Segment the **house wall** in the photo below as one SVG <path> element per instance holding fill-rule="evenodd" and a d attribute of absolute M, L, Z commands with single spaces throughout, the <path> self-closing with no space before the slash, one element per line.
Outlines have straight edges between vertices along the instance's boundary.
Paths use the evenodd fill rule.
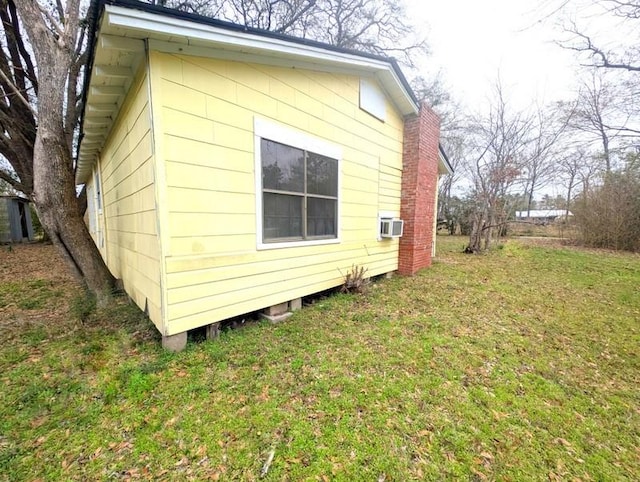
<path fill-rule="evenodd" d="M 398 240 L 377 240 L 379 211 L 400 213 L 403 129 L 403 119 L 388 102 L 386 123 L 359 109 L 359 77 L 276 67 L 151 51 L 150 65 L 156 149 L 158 161 L 161 205 L 166 207 L 162 236 L 167 288 L 167 334 L 177 333 L 340 285 L 353 264 L 365 266 L 370 276 L 396 270 L 398 266 Z M 340 244 L 257 250 L 254 151 L 254 120 L 256 116 L 338 145 L 342 148 L 340 206 Z"/>
<path fill-rule="evenodd" d="M 164 328 L 161 305 L 161 254 L 157 223 L 156 194 L 154 182 L 155 175 L 151 123 L 151 109 L 148 90 L 148 79 L 144 64 L 133 82 L 105 144 L 93 173 L 87 184 L 89 209 L 94 209 L 88 217 L 93 238 L 112 273 L 123 281 L 124 289 L 140 308 L 147 311 L 150 318 L 162 333 Z M 98 208 L 95 170 L 100 169 L 102 211 Z"/>

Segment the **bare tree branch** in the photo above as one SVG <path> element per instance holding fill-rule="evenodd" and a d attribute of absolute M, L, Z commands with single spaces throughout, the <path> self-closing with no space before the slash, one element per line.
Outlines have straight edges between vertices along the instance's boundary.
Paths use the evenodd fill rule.
<path fill-rule="evenodd" d="M 29 101 L 24 97 L 20 91 L 6 75 L 2 69 L 0 69 L 0 76 L 13 91 L 18 98 L 32 113 L 35 117 L 36 113 Z"/>
<path fill-rule="evenodd" d="M 18 180 L 13 177 L 9 172 L 4 170 L 0 168 L 0 179 L 7 183 L 17 191 L 21 192 L 26 194 L 28 192 L 24 185 Z"/>
<path fill-rule="evenodd" d="M 612 69 L 620 69 L 632 72 L 640 72 L 640 65 L 635 65 L 630 62 L 616 62 L 610 60 L 610 54 L 595 45 L 589 36 L 579 31 L 575 28 L 567 30 L 577 37 L 582 40 L 583 43 L 576 45 L 572 45 L 564 43 L 560 43 L 559 45 L 567 49 L 583 53 L 585 52 L 590 54 L 596 60 L 594 65 L 597 67 Z"/>
<path fill-rule="evenodd" d="M 10 30 L 20 54 L 18 63 L 14 61 L 14 65 L 21 66 L 21 69 L 28 78 L 36 95 L 38 90 L 38 85 L 36 71 L 30 55 L 26 48 L 21 30 L 20 23 L 15 5 L 14 0 L 7 0 L 7 7 L 9 14 L 8 24 L 3 21 L 4 28 Z"/>
<path fill-rule="evenodd" d="M 36 5 L 40 11 L 42 16 L 48 20 L 47 27 L 53 32 L 57 38 L 63 37 L 64 34 L 64 30 L 60 28 L 58 21 L 52 16 L 49 10 L 45 7 L 39 4 Z M 64 25 L 64 10 L 59 0 L 56 0 L 56 4 L 59 9 L 58 13 L 60 17 L 62 25 Z"/>

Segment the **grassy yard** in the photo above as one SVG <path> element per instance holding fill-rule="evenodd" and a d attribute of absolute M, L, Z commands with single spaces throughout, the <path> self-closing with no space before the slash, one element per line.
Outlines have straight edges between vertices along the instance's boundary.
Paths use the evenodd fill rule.
<path fill-rule="evenodd" d="M 48 277 L 58 266 L 27 277 L 0 278 L 0 324 L 4 340 L 0 349 L 0 480 L 257 480 L 268 465 L 264 480 L 515 480 L 640 480 L 640 256 L 509 242 L 484 257 L 460 254 L 464 240 L 443 237 L 435 266 L 413 278 L 395 278 L 374 284 L 366 295 L 337 295 L 317 301 L 280 325 L 260 323 L 224 333 L 218 341 L 193 343 L 181 354 L 163 353 L 151 325 L 126 303 L 80 322 L 66 311 L 83 315 L 83 304 L 72 303 L 73 282 Z M 20 253 L 0 247 L 0 268 Z"/>

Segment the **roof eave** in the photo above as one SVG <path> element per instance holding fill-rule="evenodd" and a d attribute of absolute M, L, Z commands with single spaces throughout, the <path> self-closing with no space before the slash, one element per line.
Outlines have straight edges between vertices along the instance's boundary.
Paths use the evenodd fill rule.
<path fill-rule="evenodd" d="M 147 4 L 125 0 L 110 0 L 105 2 L 99 1 L 94 16 L 94 34 L 91 44 L 90 74 L 85 85 L 85 105 L 82 117 L 81 138 L 78 154 L 76 182 L 83 183 L 88 179 L 96 157 L 108 135 L 108 130 L 88 126 L 87 111 L 107 108 L 107 103 L 94 100 L 108 97 L 92 96 L 88 90 L 96 86 L 95 77 L 99 74 L 103 77 L 110 75 L 135 75 L 135 67 L 128 74 L 118 66 L 110 72 L 97 72 L 101 67 L 94 63 L 98 51 L 101 46 L 99 40 L 107 37 L 126 45 L 127 41 L 157 40 L 169 43 L 215 50 L 237 52 L 239 56 L 259 55 L 262 62 L 267 63 L 275 60 L 288 62 L 293 66 L 302 65 L 306 68 L 316 68 L 321 71 L 332 70 L 376 78 L 403 117 L 419 113 L 418 102 L 401 70 L 395 61 L 382 57 L 343 49 L 313 41 L 291 37 L 233 24 Z M 114 119 L 126 92 L 122 92 L 122 97 L 113 104 L 113 110 L 100 113 L 99 119 Z M 102 82 L 102 87 L 114 87 L 107 82 Z M 85 136 L 85 132 L 95 140 L 89 141 Z"/>
<path fill-rule="evenodd" d="M 454 175 L 454 170 L 442 145 L 440 143 L 438 147 L 439 149 L 439 159 L 438 174 L 443 175 Z"/>
<path fill-rule="evenodd" d="M 107 20 L 106 29 L 136 38 L 151 38 L 189 45 L 216 47 L 226 50 L 237 50 L 241 52 L 258 52 L 269 57 L 287 58 L 293 61 L 312 62 L 320 66 L 338 66 L 351 70 L 355 74 L 375 74 L 383 84 L 403 115 L 417 114 L 419 108 L 418 103 L 398 65 L 394 60 L 382 57 L 339 48 L 317 42 L 285 36 L 257 29 L 244 28 L 240 26 L 199 16 L 192 16 L 168 9 L 133 8 L 116 5 L 106 5 Z"/>

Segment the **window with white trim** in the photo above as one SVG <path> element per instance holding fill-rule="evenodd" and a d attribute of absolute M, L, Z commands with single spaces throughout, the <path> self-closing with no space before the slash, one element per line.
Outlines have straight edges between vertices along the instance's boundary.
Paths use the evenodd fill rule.
<path fill-rule="evenodd" d="M 289 146 L 267 139 L 261 139 L 262 194 L 263 198 L 263 242 L 270 242 L 337 238 L 338 168 L 338 160 L 315 153 Z"/>
<path fill-rule="evenodd" d="M 339 167 L 340 149 L 335 146 L 301 132 L 279 125 L 256 120 L 257 180 L 258 199 L 259 235 L 258 245 L 264 248 L 338 241 L 339 227 Z"/>

